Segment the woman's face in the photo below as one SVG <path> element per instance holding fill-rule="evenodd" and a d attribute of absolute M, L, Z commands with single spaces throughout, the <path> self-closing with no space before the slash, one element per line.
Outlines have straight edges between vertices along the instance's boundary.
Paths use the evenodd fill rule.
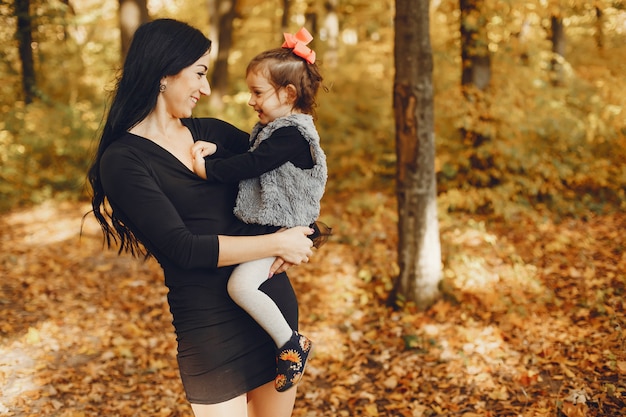
<path fill-rule="evenodd" d="M 209 63 L 209 56 L 208 52 L 190 66 L 183 69 L 177 74 L 173 76 L 167 76 L 162 79 L 161 84 L 165 85 L 165 90 L 159 95 L 159 99 L 164 103 L 166 111 L 173 117 L 180 118 L 191 117 L 193 109 L 196 105 L 197 101 L 204 95 L 209 95 L 211 91 L 209 83 L 207 79 L 207 74 Z"/>

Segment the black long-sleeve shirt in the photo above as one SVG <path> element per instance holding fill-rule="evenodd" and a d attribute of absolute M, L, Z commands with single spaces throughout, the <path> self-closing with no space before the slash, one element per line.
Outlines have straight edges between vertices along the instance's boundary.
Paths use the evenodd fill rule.
<path fill-rule="evenodd" d="M 307 141 L 296 127 L 291 126 L 278 129 L 272 134 L 271 138 L 260 143 L 258 147 L 252 152 L 239 153 L 225 147 L 218 146 L 216 153 L 206 158 L 207 181 L 229 183 L 238 182 L 244 179 L 255 178 L 280 166 L 287 162 L 291 162 L 297 167 L 304 169 L 309 169 L 313 167 L 313 162 L 310 147 Z"/>
<path fill-rule="evenodd" d="M 251 235 L 271 232 L 277 229 L 253 225 L 246 225 L 234 216 L 233 209 L 238 189 L 235 183 L 210 183 L 199 177 L 169 152 L 152 141 L 127 132 L 107 148 L 101 160 L 100 170 L 103 187 L 116 213 L 154 255 L 164 268 L 166 284 L 170 286 L 175 285 L 216 282 L 217 288 L 225 288 L 225 281 L 230 274 L 231 268 L 217 268 L 219 249 L 218 235 Z M 217 143 L 219 148 L 232 154 L 247 153 L 249 135 L 229 124 L 217 119 L 184 119 L 183 123 L 189 128 L 195 141 L 202 139 Z"/>

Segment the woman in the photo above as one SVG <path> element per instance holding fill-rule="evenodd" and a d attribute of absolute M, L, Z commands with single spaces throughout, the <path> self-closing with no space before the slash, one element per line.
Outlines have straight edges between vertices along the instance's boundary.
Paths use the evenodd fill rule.
<path fill-rule="evenodd" d="M 312 232 L 308 227 L 297 227 L 275 233 L 276 228 L 246 225 L 234 217 L 233 210 L 237 189 L 236 184 L 209 184 L 193 173 L 191 145 L 201 138 L 238 153 L 247 151 L 249 135 L 218 119 L 192 119 L 192 110 L 201 96 L 210 94 L 207 74 L 211 42 L 198 30 L 184 23 L 169 19 L 159 19 L 141 26 L 134 35 L 103 130 L 95 160 L 89 172 L 94 212 L 103 229 L 108 245 L 113 241 L 120 243 L 120 250 L 153 255 L 163 267 L 178 345 L 178 362 L 184 389 L 196 417 L 286 417 L 292 413 L 296 390 L 280 393 L 273 388 L 276 366 L 273 340 L 253 320 L 228 297 L 226 286 L 230 272 L 235 264 L 271 256 L 282 258 L 271 268 L 276 274 L 261 288 L 276 301 L 292 326 L 297 327 L 297 300 L 284 270 L 290 265 L 308 261 L 312 243 L 306 236 Z"/>

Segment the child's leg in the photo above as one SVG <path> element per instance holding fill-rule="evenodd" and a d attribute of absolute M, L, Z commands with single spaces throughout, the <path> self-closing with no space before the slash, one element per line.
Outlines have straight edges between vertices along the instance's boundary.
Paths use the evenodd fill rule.
<path fill-rule="evenodd" d="M 250 315 L 273 339 L 277 347 L 283 346 L 292 336 L 293 332 L 280 310 L 269 296 L 259 289 L 260 285 L 268 279 L 270 268 L 275 259 L 274 257 L 243 263 L 236 267 L 229 278 L 228 285 L 228 292 L 232 299 Z"/>
<path fill-rule="evenodd" d="M 229 279 L 227 288 L 230 296 L 236 303 L 250 314 L 266 331 L 272 337 L 277 347 L 277 375 L 274 382 L 275 389 L 281 392 L 288 390 L 299 382 L 302 377 L 311 348 L 311 341 L 290 328 L 282 313 L 270 297 L 259 289 L 260 285 L 266 280 L 269 274 L 269 270 L 275 258 L 266 258 L 260 260 L 243 263 L 236 267 Z"/>

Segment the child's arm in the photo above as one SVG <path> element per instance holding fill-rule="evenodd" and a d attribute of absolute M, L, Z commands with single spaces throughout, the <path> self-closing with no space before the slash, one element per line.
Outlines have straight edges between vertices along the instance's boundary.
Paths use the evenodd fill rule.
<path fill-rule="evenodd" d="M 261 143 L 254 151 L 223 158 L 221 151 L 205 160 L 204 175 L 198 174 L 203 178 L 213 182 L 231 183 L 250 178 L 255 178 L 280 166 L 287 162 L 291 162 L 298 167 L 305 169 L 313 167 L 313 162 L 310 147 L 307 141 L 294 126 L 277 129 L 271 137 Z M 193 161 L 199 164 L 201 161 Z"/>
<path fill-rule="evenodd" d="M 196 141 L 191 148 L 193 170 L 197 175 L 206 180 L 207 179 L 205 162 L 204 157 L 212 155 L 217 151 L 217 146 L 215 143 L 203 141 Z"/>

